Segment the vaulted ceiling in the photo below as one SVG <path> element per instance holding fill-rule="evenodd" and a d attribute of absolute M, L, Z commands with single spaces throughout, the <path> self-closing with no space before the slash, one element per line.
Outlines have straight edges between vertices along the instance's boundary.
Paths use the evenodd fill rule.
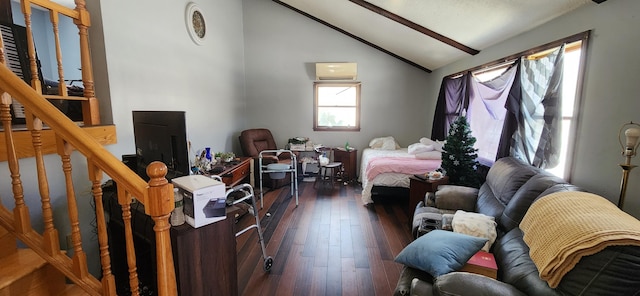
<path fill-rule="evenodd" d="M 299 13 L 363 42 L 417 67 L 429 72 L 479 52 L 493 45 L 529 30 L 584 5 L 596 5 L 606 0 L 432 0 L 272 0 L 291 9 L 293 13 Z"/>
<path fill-rule="evenodd" d="M 294 13 L 299 13 L 428 72 L 475 54 L 491 46 L 517 35 L 525 32 L 584 5 L 596 5 L 607 0 L 366 0 L 272 0 L 290 9 Z M 52 0 L 63 5 L 75 7 L 74 0 Z"/>

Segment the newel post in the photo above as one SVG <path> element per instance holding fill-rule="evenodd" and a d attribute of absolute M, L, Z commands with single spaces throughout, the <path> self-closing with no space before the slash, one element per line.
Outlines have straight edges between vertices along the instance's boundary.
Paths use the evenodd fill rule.
<path fill-rule="evenodd" d="M 145 207 L 147 214 L 151 216 L 155 223 L 154 229 L 156 236 L 157 278 L 158 295 L 177 295 L 177 289 L 174 265 L 171 245 L 169 217 L 174 207 L 173 185 L 166 180 L 167 168 L 163 162 L 154 161 L 147 168 L 147 174 L 150 178 L 148 192 L 148 200 L 145 201 Z"/>

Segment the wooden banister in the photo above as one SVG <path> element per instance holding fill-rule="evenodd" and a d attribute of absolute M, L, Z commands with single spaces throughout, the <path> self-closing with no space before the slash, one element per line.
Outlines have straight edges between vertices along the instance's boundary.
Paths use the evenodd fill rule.
<path fill-rule="evenodd" d="M 29 62 L 31 70 L 30 86 L 6 67 L 1 36 L 0 41 L 0 119 L 3 129 L 0 141 L 0 161 L 6 161 L 10 173 L 14 204 L 13 214 L 0 204 L 0 235 L 3 243 L 9 235 L 19 240 L 89 295 L 116 295 L 115 277 L 112 273 L 105 210 L 102 199 L 102 182 L 105 175 L 117 183 L 118 202 L 121 206 L 124 215 L 130 286 L 133 295 L 138 295 L 138 280 L 132 231 L 130 206 L 133 198 L 143 204 L 146 212 L 154 222 L 158 295 L 177 295 L 177 289 L 171 243 L 169 217 L 174 207 L 173 186 L 166 180 L 167 166 L 159 161 L 148 165 L 147 171 L 150 181 L 146 182 L 102 146 L 111 139 L 96 140 L 96 130 L 100 129 L 99 123 L 98 102 L 95 93 L 88 38 L 90 19 L 83 0 L 75 0 L 76 8 L 70 9 L 48 0 L 21 0 L 21 8 L 25 17 Z M 79 213 L 78 198 L 74 185 L 71 155 L 75 150 L 87 158 L 87 177 L 91 183 L 91 192 L 96 213 L 95 229 L 97 233 L 100 254 L 101 276 L 100 281 L 90 274 L 81 236 L 83 227 L 95 227 L 82 225 Z M 32 4 L 49 10 L 54 36 L 60 88 L 58 95 L 42 95 L 41 83 L 38 73 L 32 34 L 31 17 Z M 58 28 L 58 18 L 63 15 L 72 18 L 79 31 L 82 80 L 84 89 L 83 97 L 70 97 L 64 86 L 64 74 Z M 52 208 L 44 154 L 58 153 L 62 164 L 59 169 L 65 180 L 67 214 L 71 230 L 69 246 L 73 252 L 71 258 L 61 249 Z M 24 194 L 23 186 L 38 186 L 42 213 L 43 233 L 38 233 L 32 228 L 26 200 L 34 199 Z M 78 126 L 46 99 L 81 100 L 83 108 L 83 127 Z M 25 108 L 27 131 L 14 131 L 9 107 L 15 99 Z M 35 169 L 37 180 L 24 183 L 20 175 L 20 165 L 18 158 L 35 157 Z M 55 145 L 44 144 L 55 141 Z"/>

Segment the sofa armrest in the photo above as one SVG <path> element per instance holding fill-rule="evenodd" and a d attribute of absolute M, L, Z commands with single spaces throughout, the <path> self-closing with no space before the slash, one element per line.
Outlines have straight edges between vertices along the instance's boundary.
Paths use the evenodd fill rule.
<path fill-rule="evenodd" d="M 426 194 L 425 192 L 425 197 L 424 204 L 429 207 L 436 207 L 435 200 L 435 193 L 433 192 L 427 192 Z"/>
<path fill-rule="evenodd" d="M 458 295 L 491 296 L 495 295 L 508 296 L 527 296 L 513 286 L 488 277 L 476 274 L 464 272 L 455 272 L 443 275 L 436 278 L 433 285 L 432 294 L 420 294 L 423 295 Z"/>
<path fill-rule="evenodd" d="M 478 189 L 469 187 L 454 185 L 440 185 L 435 194 L 435 206 L 440 209 L 451 210 L 462 210 L 470 212 L 475 211 L 477 196 L 478 198 Z"/>

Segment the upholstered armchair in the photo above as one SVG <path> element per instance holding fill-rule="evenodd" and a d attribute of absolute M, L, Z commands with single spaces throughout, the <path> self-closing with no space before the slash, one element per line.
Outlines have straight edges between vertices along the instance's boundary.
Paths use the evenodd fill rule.
<path fill-rule="evenodd" d="M 263 128 L 243 130 L 239 137 L 240 145 L 244 156 L 252 157 L 254 160 L 254 167 L 258 164 L 259 153 L 264 150 L 277 150 L 278 148 L 272 134 L 269 129 Z M 286 174 L 288 175 L 281 179 L 271 179 L 267 173 L 263 178 L 264 186 L 274 189 L 290 184 L 291 180 L 289 173 Z M 287 153 L 280 153 L 280 154 L 267 157 L 263 156 L 262 164 L 266 164 L 278 162 L 291 163 L 291 156 Z M 259 170 L 255 169 L 254 174 L 256 181 L 259 177 Z"/>

